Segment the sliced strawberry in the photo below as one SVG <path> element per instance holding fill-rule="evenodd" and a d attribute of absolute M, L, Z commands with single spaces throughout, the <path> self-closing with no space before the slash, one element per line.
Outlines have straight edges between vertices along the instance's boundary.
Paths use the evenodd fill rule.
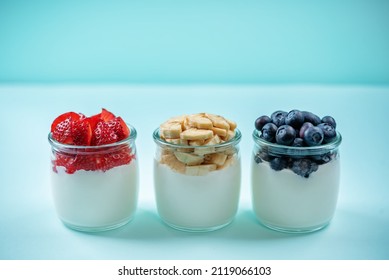
<path fill-rule="evenodd" d="M 103 108 L 102 109 L 102 110 L 100 118 L 105 122 L 111 121 L 111 120 L 115 119 L 115 115 L 109 111 Z"/>
<path fill-rule="evenodd" d="M 86 119 L 89 121 L 91 127 L 92 133 L 92 140 L 93 138 L 93 134 L 96 128 L 98 123 L 102 121 L 101 116 L 101 114 L 97 114 L 93 116 L 92 116 Z M 93 143 L 93 140 L 92 141 Z"/>
<path fill-rule="evenodd" d="M 53 138 L 59 142 L 64 144 L 77 145 L 90 145 L 92 136 L 92 131 L 91 126 L 87 118 L 83 114 L 79 114 L 72 112 L 67 113 L 63 114 L 56 118 L 52 124 L 51 129 Z"/>
<path fill-rule="evenodd" d="M 119 140 L 119 141 L 124 139 L 128 137 L 130 135 L 130 131 L 127 125 L 120 116 L 116 119 L 119 121 L 121 128 L 117 133 Z"/>
<path fill-rule="evenodd" d="M 72 126 L 73 122 L 79 120 L 83 115 L 78 114 L 74 112 L 69 112 L 61 115 L 56 118 L 53 122 L 51 126 L 51 130 L 53 138 L 59 142 L 61 143 L 68 144 L 72 144 L 73 140 L 72 139 Z"/>
<path fill-rule="evenodd" d="M 103 145 L 117 142 L 124 139 L 129 135 L 130 131 L 125 123 L 119 116 L 107 122 L 101 121 L 97 123 L 96 128 L 93 132 L 92 145 Z"/>
<path fill-rule="evenodd" d="M 53 171 L 57 172 L 56 166 L 60 166 L 64 167 L 67 173 L 72 174 L 78 170 L 93 171 L 99 170 L 104 172 L 112 168 L 119 166 L 129 164 L 134 158 L 135 160 L 135 155 L 131 154 L 131 149 L 127 147 L 111 153 L 107 153 L 88 155 L 71 155 L 61 154 L 57 153 L 54 163 Z"/>
<path fill-rule="evenodd" d="M 57 168 L 56 167 L 60 166 L 64 167 L 66 172 L 70 174 L 73 174 L 77 169 L 75 163 L 76 156 L 74 155 L 69 155 L 58 153 L 56 154 L 56 158 L 53 163 L 54 166 L 53 169 L 56 173 L 57 172 Z"/>
<path fill-rule="evenodd" d="M 69 112 L 61 115 L 55 119 L 51 126 L 52 137 L 56 140 L 64 144 L 84 146 L 98 146 L 117 142 L 126 138 L 130 135 L 130 131 L 128 127 L 121 117 L 115 117 L 115 115 L 103 108 L 101 113 L 87 118 L 82 114 L 78 114 L 73 112 Z M 96 151 L 92 155 L 78 154 L 56 153 L 56 157 L 53 161 L 53 171 L 57 173 L 57 167 L 60 166 L 64 167 L 67 173 L 72 174 L 78 170 L 95 171 L 95 170 L 106 171 L 114 167 L 129 164 L 136 156 L 131 154 L 131 150 L 127 145 L 119 150 L 116 148 L 103 148 L 102 152 Z"/>
<path fill-rule="evenodd" d="M 91 143 L 92 135 L 92 131 L 90 123 L 88 119 L 89 118 L 83 118 L 83 119 L 73 122 L 72 128 L 72 132 L 71 134 L 73 139 L 73 143 L 72 144 L 76 145 L 85 146 L 89 146 Z"/>

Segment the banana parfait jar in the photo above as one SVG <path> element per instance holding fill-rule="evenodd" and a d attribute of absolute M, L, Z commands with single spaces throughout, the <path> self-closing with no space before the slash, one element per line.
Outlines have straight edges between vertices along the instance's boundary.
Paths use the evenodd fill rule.
<path fill-rule="evenodd" d="M 202 232 L 216 230 L 227 225 L 233 220 L 238 208 L 241 179 L 241 162 L 239 148 L 241 134 L 237 127 L 236 123 L 221 116 L 207 113 L 197 113 L 199 114 L 184 115 L 172 118 L 161 124 L 159 128 L 154 131 L 153 136 L 156 146 L 154 165 L 154 184 L 158 213 L 164 222 L 175 229 Z"/>

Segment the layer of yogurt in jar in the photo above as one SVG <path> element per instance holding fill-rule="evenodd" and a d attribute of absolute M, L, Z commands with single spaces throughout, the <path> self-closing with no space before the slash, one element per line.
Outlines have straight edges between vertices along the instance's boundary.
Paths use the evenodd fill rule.
<path fill-rule="evenodd" d="M 138 190 L 138 163 L 135 144 L 136 132 L 135 128 L 127 124 L 119 117 L 104 109 L 103 108 L 101 113 L 90 117 L 72 112 L 65 113 L 57 117 L 53 122 L 49 136 L 49 142 L 52 148 L 52 157 L 51 186 L 55 207 L 58 215 L 65 225 L 71 228 L 82 231 L 100 231 L 116 228 L 130 221 L 134 215 L 137 206 Z"/>
<path fill-rule="evenodd" d="M 284 169 L 280 171 L 273 170 L 268 162 L 257 163 L 254 156 L 252 163 L 252 189 L 253 207 L 257 216 L 262 223 L 268 226 L 279 230 L 294 231 L 308 231 L 320 228 L 329 223 L 333 216 L 335 211 L 339 192 L 340 170 L 340 166 L 339 159 L 334 159 L 330 162 L 320 165 L 317 171 L 313 172 L 308 178 L 295 174 L 291 169 Z"/>
<path fill-rule="evenodd" d="M 132 219 L 137 206 L 138 188 L 138 165 L 137 160 L 133 160 L 130 164 L 115 167 L 106 171 L 91 171 L 79 170 L 72 174 L 66 173 L 64 167 L 57 167 L 57 172 L 51 172 L 52 191 L 54 199 L 56 210 L 61 220 L 67 225 L 74 228 L 83 229 L 103 228 L 108 229 L 112 226 L 118 226 Z"/>
<path fill-rule="evenodd" d="M 251 169 L 252 195 L 253 208 L 257 217 L 262 224 L 276 230 L 290 232 L 311 232 L 322 228 L 328 224 L 334 215 L 338 198 L 340 179 L 340 160 L 338 148 L 341 142 L 341 136 L 336 130 L 336 122 L 331 116 L 319 117 L 311 112 L 295 110 L 288 112 L 278 110 L 270 116 L 261 116 L 255 122 L 256 129 L 253 134 L 254 143 L 254 150 Z"/>
<path fill-rule="evenodd" d="M 154 182 L 157 207 L 160 217 L 169 225 L 178 229 L 190 231 L 207 231 L 219 229 L 232 221 L 238 209 L 241 175 L 241 165 L 238 144 L 240 137 L 240 132 L 236 128 L 236 123 L 228 122 L 222 117 L 203 113 L 201 114 L 187 115 L 171 119 L 161 125 L 160 129 L 154 132 L 154 138 L 157 144 L 157 151 L 154 163 Z M 212 118 L 216 118 L 213 123 Z M 173 129 L 177 129 L 176 133 Z"/>

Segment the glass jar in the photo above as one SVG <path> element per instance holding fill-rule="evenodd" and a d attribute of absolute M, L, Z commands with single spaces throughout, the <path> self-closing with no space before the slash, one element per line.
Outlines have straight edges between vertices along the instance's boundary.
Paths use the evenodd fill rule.
<path fill-rule="evenodd" d="M 318 230 L 326 226 L 334 215 L 338 197 L 340 178 L 340 160 L 338 147 L 343 139 L 338 132 L 335 139 L 329 143 L 314 147 L 297 147 L 285 146 L 271 143 L 260 138 L 259 133 L 256 129 L 253 133 L 254 145 L 251 170 L 252 200 L 254 211 L 259 221 L 264 225 L 275 230 L 287 232 L 310 232 Z"/>
<path fill-rule="evenodd" d="M 127 124 L 130 130 L 130 134 L 127 138 L 115 143 L 98 146 L 78 146 L 62 144 L 53 139 L 50 132 L 48 138 L 52 148 L 51 159 L 51 187 L 55 206 L 58 216 L 66 226 L 76 230 L 93 232 L 113 229 L 128 223 L 133 217 L 137 206 L 139 173 L 135 142 L 137 134 L 135 128 Z"/>
<path fill-rule="evenodd" d="M 238 207 L 240 193 L 241 173 L 241 163 L 239 145 L 241 134 L 239 130 L 235 129 L 235 136 L 230 140 L 220 144 L 203 146 L 191 146 L 169 143 L 159 137 L 159 129 L 156 129 L 152 135 L 156 144 L 156 151 L 154 161 L 154 184 L 158 213 L 164 222 L 174 228 L 181 230 L 202 232 L 216 230 L 228 225 L 235 217 Z M 195 164 L 193 159 L 201 159 Z M 192 163 L 184 163 L 189 161 Z"/>

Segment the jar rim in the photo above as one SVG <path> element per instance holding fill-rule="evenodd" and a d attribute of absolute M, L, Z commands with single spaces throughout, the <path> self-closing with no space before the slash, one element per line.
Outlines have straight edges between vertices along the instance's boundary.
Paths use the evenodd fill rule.
<path fill-rule="evenodd" d="M 326 151 L 334 150 L 340 145 L 342 141 L 342 137 L 340 133 L 336 130 L 336 137 L 332 141 L 319 146 L 301 147 L 288 146 L 270 142 L 265 140 L 260 137 L 259 131 L 255 129 L 252 134 L 254 141 L 261 146 L 267 148 L 269 152 L 276 154 L 295 155 L 310 155 L 321 154 Z"/>
<path fill-rule="evenodd" d="M 95 146 L 73 145 L 61 143 L 56 140 L 52 137 L 52 133 L 51 131 L 48 135 L 48 140 L 51 146 L 56 149 L 69 149 L 73 150 L 82 149 L 88 149 L 89 151 L 98 150 L 102 150 L 106 148 L 111 148 L 120 146 L 124 144 L 126 144 L 135 140 L 137 136 L 137 132 L 135 128 L 131 125 L 127 123 L 126 123 L 130 131 L 130 135 L 126 138 L 117 142 L 113 143 Z"/>
<path fill-rule="evenodd" d="M 153 135 L 154 142 L 159 145 L 174 149 L 181 148 L 187 148 L 206 149 L 214 147 L 216 148 L 220 148 L 232 146 L 236 145 L 240 142 L 242 135 L 239 129 L 236 128 L 234 137 L 229 140 L 222 143 L 212 145 L 192 146 L 188 145 L 176 144 L 168 142 L 161 138 L 159 132 L 159 128 L 158 128 L 154 130 Z"/>

